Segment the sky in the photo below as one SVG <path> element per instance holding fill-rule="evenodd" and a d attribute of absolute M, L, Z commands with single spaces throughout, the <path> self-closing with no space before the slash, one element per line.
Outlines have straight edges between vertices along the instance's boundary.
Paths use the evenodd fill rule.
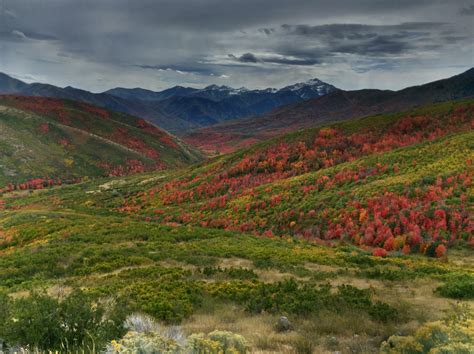
<path fill-rule="evenodd" d="M 213 84 L 252 88 L 278 87 L 317 78 L 343 89 L 377 88 L 384 89 L 398 89 L 456 75 L 474 66 L 474 0 L 152 0 L 0 0 L 0 71 L 27 82 L 45 82 L 60 86 L 72 86 L 96 92 L 116 87 L 140 87 L 153 90 L 161 90 L 175 85 L 202 87 Z"/>

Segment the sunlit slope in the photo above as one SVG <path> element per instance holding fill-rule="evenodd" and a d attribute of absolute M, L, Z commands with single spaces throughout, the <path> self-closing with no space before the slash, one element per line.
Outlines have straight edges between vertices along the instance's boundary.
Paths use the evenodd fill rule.
<path fill-rule="evenodd" d="M 472 202 L 472 185 L 474 138 L 472 127 L 474 112 L 473 100 L 429 106 L 399 114 L 376 116 L 292 134 L 210 162 L 166 182 L 161 182 L 124 200 L 120 210 L 154 220 L 242 231 L 269 236 L 295 236 L 317 241 L 347 240 L 363 247 L 384 247 L 388 250 L 432 252 L 441 244 L 446 247 L 458 240 L 472 242 L 473 223 L 468 209 Z"/>

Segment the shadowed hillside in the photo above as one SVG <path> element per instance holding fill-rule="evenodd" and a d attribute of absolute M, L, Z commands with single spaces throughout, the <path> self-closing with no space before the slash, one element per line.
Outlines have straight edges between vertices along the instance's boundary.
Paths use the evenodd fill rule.
<path fill-rule="evenodd" d="M 46 183 L 57 183 L 61 180 L 75 180 L 79 178 L 107 175 L 121 175 L 158 169 L 181 167 L 200 160 L 200 154 L 185 145 L 174 137 L 144 120 L 123 114 L 109 111 L 88 104 L 56 99 L 12 96 L 0 96 L 0 186 L 22 184 L 28 182 L 40 186 Z"/>

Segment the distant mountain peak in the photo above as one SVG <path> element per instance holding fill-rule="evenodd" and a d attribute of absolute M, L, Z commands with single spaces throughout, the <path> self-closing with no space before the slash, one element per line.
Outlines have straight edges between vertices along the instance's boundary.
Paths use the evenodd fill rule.
<path fill-rule="evenodd" d="M 331 92 L 337 90 L 334 86 L 326 83 L 316 78 L 314 78 L 307 81 L 298 83 L 281 88 L 278 92 L 287 92 L 291 91 L 303 99 L 307 99 L 312 98 L 316 96 L 321 96 Z"/>
<path fill-rule="evenodd" d="M 290 85 L 282 88 L 281 90 L 290 89 L 297 89 L 308 86 L 333 86 L 322 81 L 317 78 L 313 78 L 303 82 L 301 82 Z"/>
<path fill-rule="evenodd" d="M 234 90 L 234 89 L 228 86 L 222 85 L 221 86 L 214 84 L 207 86 L 202 90 L 213 90 L 226 91 L 230 91 Z"/>
<path fill-rule="evenodd" d="M 317 85 L 326 84 L 326 83 L 322 81 L 317 78 L 312 78 L 314 79 L 311 79 L 305 82 L 308 85 Z"/>

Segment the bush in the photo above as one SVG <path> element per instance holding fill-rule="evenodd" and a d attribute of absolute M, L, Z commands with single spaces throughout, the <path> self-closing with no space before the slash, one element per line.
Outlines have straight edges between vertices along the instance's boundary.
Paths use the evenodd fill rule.
<path fill-rule="evenodd" d="M 150 332 L 142 332 L 130 331 L 124 337 L 119 340 L 111 341 L 107 348 L 107 353 L 111 354 L 128 353 L 141 353 L 145 354 L 160 353 L 215 353 L 242 354 L 247 352 L 247 343 L 243 336 L 226 331 L 214 331 L 206 335 L 202 333 L 197 334 L 193 334 L 184 340 L 178 340 L 165 331 L 159 330 Z"/>
<path fill-rule="evenodd" d="M 274 283 L 242 283 L 230 282 L 226 284 L 213 285 L 209 287 L 211 295 L 224 299 L 234 300 L 244 305 L 246 310 L 253 313 L 269 312 L 283 314 L 306 315 L 318 312 L 323 309 L 339 313 L 348 310 L 358 310 L 366 312 L 375 320 L 384 322 L 397 317 L 397 310 L 382 302 L 373 302 L 370 290 L 362 290 L 350 285 L 340 285 L 335 293 L 329 284 L 317 285 L 310 283 L 298 283 L 294 278 L 280 282 Z"/>
<path fill-rule="evenodd" d="M 307 284 L 300 285 L 293 279 L 273 284 L 266 284 L 262 283 L 251 292 L 245 299 L 247 310 L 254 313 L 259 313 L 263 311 L 270 312 L 276 312 L 296 314 L 307 314 L 318 310 L 321 306 L 323 301 L 330 296 L 330 286 L 325 286 L 317 287 Z"/>
<path fill-rule="evenodd" d="M 195 306 L 199 305 L 201 301 L 201 290 L 198 284 L 194 282 L 177 279 L 173 276 L 168 277 L 162 276 L 159 281 L 140 281 L 133 284 L 126 289 L 126 293 L 130 296 L 133 308 L 137 311 L 143 312 L 169 323 L 178 323 L 191 314 L 194 310 Z"/>
<path fill-rule="evenodd" d="M 164 336 L 159 333 L 151 332 L 136 332 L 132 331 L 127 333 L 124 337 L 117 341 L 115 340 L 111 341 L 107 348 L 107 353 L 141 353 L 145 354 L 160 353 L 183 353 L 184 349 L 179 343 L 172 339 Z"/>
<path fill-rule="evenodd" d="M 398 315 L 398 313 L 396 309 L 385 303 L 378 301 L 370 307 L 368 311 L 369 315 L 373 318 L 379 321 L 384 322 L 388 322 L 388 321 L 396 319 Z"/>
<path fill-rule="evenodd" d="M 194 334 L 188 337 L 188 349 L 193 353 L 247 353 L 247 344 L 245 339 L 243 336 L 227 331 L 220 331 L 216 330 L 208 334 L 207 336 L 203 334 Z"/>
<path fill-rule="evenodd" d="M 445 284 L 437 288 L 435 291 L 442 296 L 445 297 L 457 299 L 474 299 L 474 277 L 469 275 L 462 275 L 458 276 L 449 278 Z"/>
<path fill-rule="evenodd" d="M 206 267 L 199 270 L 200 273 L 207 277 L 210 277 L 214 276 L 219 275 L 225 278 L 245 280 L 257 279 L 258 276 L 253 270 L 240 267 L 237 268 L 233 267 L 228 268 L 214 267 Z"/>
<path fill-rule="evenodd" d="M 381 352 L 388 354 L 421 353 L 469 354 L 474 352 L 474 334 L 472 329 L 474 328 L 474 320 L 470 311 L 469 305 L 454 305 L 452 313 L 443 321 L 430 322 L 418 328 L 412 336 L 392 336 L 386 341 L 382 343 Z"/>
<path fill-rule="evenodd" d="M 81 348 L 92 350 L 101 348 L 109 339 L 122 335 L 124 331 L 122 324 L 125 317 L 122 310 L 123 306 L 111 306 L 95 302 L 94 304 L 82 291 L 76 290 L 64 299 L 60 300 L 41 293 L 34 293 L 28 297 L 11 300 L 7 299 L 0 310 L 4 313 L 3 322 L 0 326 L 0 338 L 4 339 L 8 345 L 17 345 L 44 350 L 56 350 L 69 351 Z"/>
<path fill-rule="evenodd" d="M 426 324 L 419 328 L 413 336 L 391 336 L 387 341 L 382 344 L 381 351 L 383 353 L 397 354 L 408 353 L 444 353 L 469 354 L 474 352 L 474 344 L 472 337 L 469 333 L 469 326 L 474 326 L 474 321 L 470 321 L 466 326 L 463 326 L 457 330 L 454 330 L 441 321 L 437 321 Z"/>
<path fill-rule="evenodd" d="M 377 248 L 373 250 L 373 256 L 378 257 L 387 257 L 388 255 L 388 251 L 383 248 Z"/>

